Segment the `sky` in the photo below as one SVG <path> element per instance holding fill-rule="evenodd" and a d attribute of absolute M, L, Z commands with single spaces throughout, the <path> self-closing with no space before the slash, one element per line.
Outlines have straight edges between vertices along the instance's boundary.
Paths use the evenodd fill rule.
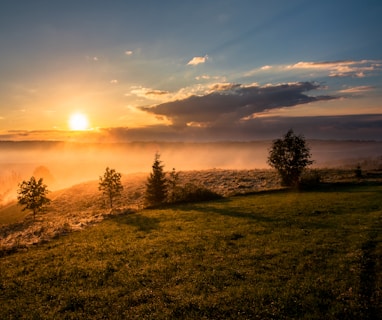
<path fill-rule="evenodd" d="M 141 1 L 119 0 L 0 0 L 0 140 L 60 140 L 107 141 L 247 141 L 277 138 L 290 129 L 311 139 L 360 140 L 382 140 L 382 0 L 287 0 L 183 0 Z"/>

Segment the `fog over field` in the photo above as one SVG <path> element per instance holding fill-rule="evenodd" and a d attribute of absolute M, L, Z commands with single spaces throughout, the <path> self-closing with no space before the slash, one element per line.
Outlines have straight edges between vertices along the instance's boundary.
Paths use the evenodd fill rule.
<path fill-rule="evenodd" d="M 92 180 L 97 180 L 107 166 L 115 169 L 123 174 L 129 174 L 139 172 L 150 172 L 156 151 L 160 153 L 166 172 L 174 168 L 178 171 L 193 170 L 222 169 L 265 169 L 269 168 L 266 162 L 271 141 L 198 143 L 166 142 L 99 143 L 45 142 L 11 142 L 2 141 L 0 145 L 0 196 L 3 203 L 15 198 L 17 185 L 22 179 L 29 179 L 31 175 L 43 176 L 50 190 L 55 190 L 67 187 L 77 183 Z M 367 159 L 370 166 L 382 166 L 382 142 L 334 141 L 315 141 L 308 141 L 316 167 L 355 167 L 359 162 L 364 164 Z"/>

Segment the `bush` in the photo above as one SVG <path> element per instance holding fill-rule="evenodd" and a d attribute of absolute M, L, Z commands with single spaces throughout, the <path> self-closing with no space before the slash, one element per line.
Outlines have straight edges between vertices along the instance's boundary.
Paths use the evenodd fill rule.
<path fill-rule="evenodd" d="M 188 183 L 181 187 L 177 187 L 174 191 L 173 197 L 171 203 L 181 203 L 196 202 L 214 200 L 222 198 L 222 196 L 215 192 L 204 187 L 195 185 L 196 184 Z"/>
<path fill-rule="evenodd" d="M 307 170 L 309 171 L 304 171 L 300 178 L 298 186 L 299 189 L 302 190 L 312 189 L 317 187 L 320 185 L 322 178 L 320 173 L 316 170 Z"/>

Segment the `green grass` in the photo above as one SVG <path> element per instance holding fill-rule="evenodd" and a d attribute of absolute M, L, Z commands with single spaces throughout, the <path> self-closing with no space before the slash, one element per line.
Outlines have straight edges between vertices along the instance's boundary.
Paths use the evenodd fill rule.
<path fill-rule="evenodd" d="M 51 242 L 0 258 L 0 319 L 318 319 L 378 319 L 381 310 L 382 278 L 382 186 L 353 185 L 308 192 L 278 191 L 230 198 L 212 202 L 182 205 L 111 218 L 86 230 L 61 237 Z"/>

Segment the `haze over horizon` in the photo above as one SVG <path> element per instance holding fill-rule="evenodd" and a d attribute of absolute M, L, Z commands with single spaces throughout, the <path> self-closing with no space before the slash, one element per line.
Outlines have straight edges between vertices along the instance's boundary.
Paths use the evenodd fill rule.
<path fill-rule="evenodd" d="M 251 0 L 169 1 L 89 0 L 75 1 L 22 0 L 17 1 L 3 1 L 0 16 L 0 140 L 64 140 L 87 141 L 249 141 L 278 138 L 290 128 L 310 139 L 343 140 L 382 140 L 382 41 L 380 34 L 382 27 L 382 2 L 378 0 L 323 1 L 281 0 L 255 1 Z"/>

